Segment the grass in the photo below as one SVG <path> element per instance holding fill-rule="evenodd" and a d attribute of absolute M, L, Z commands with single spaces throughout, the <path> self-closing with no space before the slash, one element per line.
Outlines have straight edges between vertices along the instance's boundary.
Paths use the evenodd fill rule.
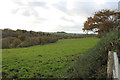
<path fill-rule="evenodd" d="M 57 77 L 55 78 L 63 77 L 63 75 L 73 64 L 77 59 L 78 58 L 83 55 L 82 53 L 87 51 L 91 48 L 96 45 L 99 40 L 98 38 L 81 38 L 79 39 L 64 39 L 57 41 L 59 42 L 44 45 L 40 45 L 29 47 L 23 48 L 5 49 L 2 50 L 2 58 L 3 66 L 2 64 L 3 72 L 3 78 L 31 78 L 38 77 Z"/>

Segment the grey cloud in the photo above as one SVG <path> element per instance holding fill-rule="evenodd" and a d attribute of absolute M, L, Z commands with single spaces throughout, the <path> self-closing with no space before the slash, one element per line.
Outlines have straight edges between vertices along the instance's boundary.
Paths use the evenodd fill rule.
<path fill-rule="evenodd" d="M 21 1 L 17 2 L 18 1 L 14 1 L 16 5 L 17 3 L 18 7 L 11 12 L 14 14 L 18 14 L 18 13 L 22 15 L 27 17 L 34 16 L 35 17 L 35 21 L 33 21 L 33 23 L 38 24 L 43 22 L 47 20 L 45 18 L 41 18 L 39 13 L 36 9 L 35 11 L 35 7 L 41 7 L 46 8 L 46 4 L 47 3 L 43 2 L 38 1 L 40 2 L 36 1 L 28 2 L 25 4 Z"/>
<path fill-rule="evenodd" d="M 34 8 L 30 7 L 21 7 L 23 8 L 18 8 L 13 10 L 12 12 L 13 14 L 17 14 L 17 13 L 21 12 L 21 15 L 26 16 L 30 17 L 29 16 L 39 17 L 39 14 L 38 13 Z"/>
<path fill-rule="evenodd" d="M 86 17 L 91 16 L 97 11 L 103 9 L 117 9 L 117 4 L 119 3 L 115 2 L 107 2 L 104 4 L 102 4 L 98 6 L 96 3 L 92 2 L 89 2 L 85 1 L 87 2 L 82 2 L 78 0 L 75 0 L 74 5 L 74 9 L 72 10 L 67 10 L 67 3 L 64 1 L 62 1 L 58 3 L 53 5 L 53 6 L 67 14 L 72 16 L 73 15 L 83 16 Z"/>
<path fill-rule="evenodd" d="M 106 2 L 106 4 L 104 4 L 100 7 L 107 9 L 114 9 L 112 10 L 117 9 L 118 9 L 118 2 Z"/>
<path fill-rule="evenodd" d="M 29 2 L 28 4 L 31 6 L 40 6 L 45 7 L 46 5 L 46 3 L 44 2 L 39 2 L 41 1 L 37 2 Z"/>
<path fill-rule="evenodd" d="M 24 3 L 23 2 L 14 0 L 14 3 L 20 6 L 24 5 Z"/>
<path fill-rule="evenodd" d="M 27 4 L 26 4 L 20 0 L 18 1 L 14 0 L 14 3 L 20 6 L 26 6 L 24 5 L 31 6 L 40 6 L 45 7 L 46 5 L 46 3 L 42 1 L 33 1 L 35 0 L 31 1 L 28 1 Z"/>
<path fill-rule="evenodd" d="M 16 14 L 18 13 L 21 12 L 21 15 L 23 15 L 23 16 L 34 16 L 34 17 L 39 17 L 39 15 L 38 12 L 34 9 L 35 6 L 38 6 L 38 4 L 39 4 L 39 7 L 41 5 L 41 6 L 45 6 L 41 4 L 45 4 L 41 2 L 41 3 L 38 3 L 38 2 L 27 2 L 27 4 L 24 4 L 22 1 L 17 2 L 17 1 L 14 1 L 16 5 L 17 3 L 18 7 L 12 11 L 12 13 Z M 37 4 L 38 3 L 38 4 Z"/>
<path fill-rule="evenodd" d="M 81 26 L 78 24 L 74 25 L 76 26 L 66 26 L 68 27 L 60 25 L 53 30 L 55 31 L 59 31 L 72 32 L 84 32 L 82 30 L 82 26 Z"/>
<path fill-rule="evenodd" d="M 75 5 L 76 5 L 73 11 L 75 14 L 82 16 L 88 16 L 92 13 L 93 13 L 96 8 L 96 5 L 92 2 L 76 2 Z"/>
<path fill-rule="evenodd" d="M 39 17 L 39 13 L 33 8 L 32 7 L 29 11 L 29 13 L 32 13 L 30 14 L 36 17 Z"/>
<path fill-rule="evenodd" d="M 96 5 L 92 2 L 83 2 L 76 0 L 75 0 L 74 5 L 74 9 L 72 10 L 68 10 L 67 7 L 67 2 L 66 1 L 62 1 L 53 5 L 53 6 L 67 14 L 72 16 L 73 15 L 83 16 L 87 16 L 91 14 L 89 13 L 95 12 L 93 11 L 97 8 L 95 7 Z"/>
<path fill-rule="evenodd" d="M 12 10 L 12 13 L 15 14 L 19 11 L 19 8 Z"/>
<path fill-rule="evenodd" d="M 31 16 L 31 12 L 29 10 L 25 9 L 22 13 L 23 16 Z"/>
<path fill-rule="evenodd" d="M 73 11 L 74 12 L 76 12 L 74 13 L 82 16 L 90 16 L 96 12 L 96 11 L 104 9 L 117 9 L 117 2 L 107 2 L 104 4 L 99 5 L 99 6 L 96 4 L 92 2 L 76 2 L 75 5 L 76 5 Z"/>
<path fill-rule="evenodd" d="M 67 11 L 67 2 L 64 0 L 60 1 L 59 3 L 53 4 L 53 6 L 62 11 L 65 12 Z"/>
<path fill-rule="evenodd" d="M 60 18 L 65 21 L 72 22 L 74 22 L 74 20 L 70 19 L 68 19 L 65 17 Z"/>

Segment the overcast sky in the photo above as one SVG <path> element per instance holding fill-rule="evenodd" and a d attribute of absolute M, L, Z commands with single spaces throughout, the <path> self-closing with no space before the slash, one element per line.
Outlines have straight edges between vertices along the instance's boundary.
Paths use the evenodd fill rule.
<path fill-rule="evenodd" d="M 31 30 L 36 31 L 50 32 L 63 31 L 71 33 L 83 33 L 82 28 L 83 28 L 83 24 L 87 19 L 87 17 L 92 16 L 96 10 L 97 11 L 103 9 L 117 9 L 118 7 L 118 2 L 119 0 L 82 0 L 1 0 L 0 3 L 0 29 L 9 28 L 14 30 L 19 29 Z"/>

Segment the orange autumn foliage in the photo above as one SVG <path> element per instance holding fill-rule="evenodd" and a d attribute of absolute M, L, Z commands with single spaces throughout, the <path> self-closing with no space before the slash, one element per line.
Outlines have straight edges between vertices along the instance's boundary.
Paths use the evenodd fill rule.
<path fill-rule="evenodd" d="M 93 31 L 94 33 L 98 33 L 99 35 L 103 33 L 103 32 L 107 32 L 107 33 L 111 31 L 117 27 L 118 23 L 116 18 L 117 14 L 120 14 L 120 12 L 116 12 L 115 10 L 104 10 L 103 8 L 103 10 L 96 12 L 95 12 L 93 17 L 88 17 L 87 21 L 85 21 L 83 31 Z"/>

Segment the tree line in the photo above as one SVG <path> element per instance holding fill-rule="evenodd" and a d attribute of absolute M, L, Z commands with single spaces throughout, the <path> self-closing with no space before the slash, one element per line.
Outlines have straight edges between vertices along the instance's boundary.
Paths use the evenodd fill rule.
<path fill-rule="evenodd" d="M 2 30 L 2 48 L 11 48 L 22 47 L 26 47 L 35 45 L 44 44 L 56 42 L 58 39 L 58 38 L 53 35 L 49 34 L 50 33 L 39 32 L 29 31 L 17 29 L 16 31 L 14 30 L 9 29 L 6 29 Z"/>
<path fill-rule="evenodd" d="M 58 41 L 58 39 L 64 39 L 79 38 L 89 37 L 93 37 L 96 35 L 92 34 L 94 35 L 84 35 L 86 34 L 82 35 L 73 35 L 75 36 L 67 35 L 59 35 L 50 33 L 40 32 L 30 31 L 18 29 L 17 30 L 7 29 L 3 29 L 2 32 L 2 47 L 3 49 L 7 48 L 6 49 L 10 48 L 25 47 L 36 45 L 42 45 L 50 43 L 53 43 Z"/>

